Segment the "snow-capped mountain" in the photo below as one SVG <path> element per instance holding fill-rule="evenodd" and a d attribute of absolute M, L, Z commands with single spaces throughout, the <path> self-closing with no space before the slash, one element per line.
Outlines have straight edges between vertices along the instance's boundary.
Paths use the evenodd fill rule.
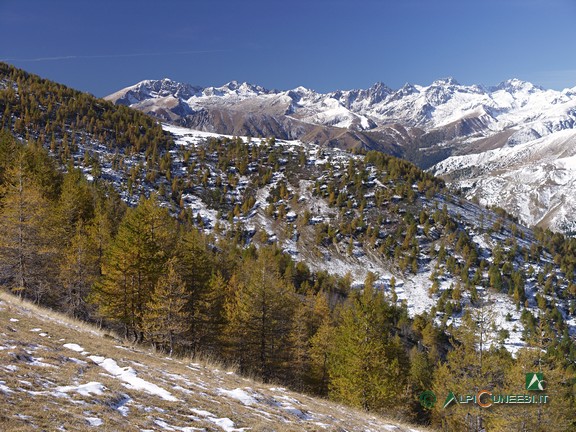
<path fill-rule="evenodd" d="M 564 130 L 518 145 L 509 145 L 481 153 L 451 157 L 434 166 L 435 174 L 445 176 L 453 183 L 463 189 L 468 198 L 477 198 L 483 204 L 503 207 L 530 225 L 545 225 L 556 231 L 567 232 L 576 232 L 576 199 L 574 192 L 576 185 L 576 130 Z"/>
<path fill-rule="evenodd" d="M 407 84 L 395 91 L 379 82 L 369 89 L 339 91 L 323 94 L 301 87 L 286 91 L 268 90 L 260 86 L 233 81 L 220 87 L 209 87 L 203 88 L 175 82 L 168 79 L 157 81 L 144 81 L 115 93 L 105 98 L 111 101 L 154 113 L 154 108 L 183 104 L 190 108 L 188 115 L 217 108 L 233 111 L 244 111 L 246 115 L 256 116 L 264 114 L 295 118 L 307 124 L 333 126 L 358 130 L 373 130 L 394 123 L 399 123 L 407 127 L 417 127 L 426 132 L 476 118 L 476 127 L 472 130 L 462 130 L 458 137 L 464 137 L 480 131 L 485 137 L 507 130 L 522 130 L 529 126 L 541 136 L 556 130 L 572 128 L 575 119 L 576 101 L 574 89 L 568 89 L 563 91 L 547 90 L 517 79 L 508 80 L 494 87 L 485 87 L 477 85 L 461 85 L 452 78 L 436 80 L 429 86 Z M 181 113 L 175 112 L 181 122 L 187 121 Z"/>
<path fill-rule="evenodd" d="M 323 93 L 301 87 L 286 91 L 270 90 L 246 83 L 231 82 L 220 87 L 197 87 L 168 80 L 144 81 L 108 96 L 108 100 L 133 107 L 171 123 L 203 131 L 246 136 L 274 136 L 281 139 L 294 139 L 333 147 L 375 149 L 411 160 L 426 169 L 440 163 L 433 171 L 460 185 L 470 187 L 468 193 L 488 203 L 496 203 L 528 223 L 538 223 L 561 230 L 571 230 L 575 222 L 569 198 L 574 176 L 572 171 L 562 170 L 562 182 L 549 181 L 550 159 L 571 151 L 574 140 L 562 131 L 573 130 L 576 124 L 576 87 L 562 91 L 548 90 L 517 79 L 507 80 L 496 86 L 462 85 L 452 78 L 438 80 L 427 86 L 407 84 L 395 91 L 380 82 L 367 89 L 338 91 Z M 525 145 L 542 151 L 534 151 L 527 170 L 548 173 L 545 177 L 534 176 L 518 185 L 517 162 L 508 163 L 507 159 L 515 146 Z M 478 165 L 498 157 L 503 157 L 497 176 L 489 166 Z M 556 151 L 549 153 L 544 150 L 553 141 Z M 503 191 L 510 191 L 511 199 L 501 199 Z M 532 193 L 545 187 L 546 193 Z M 476 169 L 462 169 L 470 165 Z"/>

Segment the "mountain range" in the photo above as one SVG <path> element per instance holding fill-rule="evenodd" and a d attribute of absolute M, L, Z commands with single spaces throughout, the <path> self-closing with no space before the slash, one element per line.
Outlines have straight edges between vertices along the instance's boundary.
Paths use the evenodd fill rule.
<path fill-rule="evenodd" d="M 559 394 L 570 391 L 571 381 L 555 374 L 571 370 L 574 365 L 576 324 L 576 240 L 539 228 L 529 228 L 499 208 L 489 209 L 466 196 L 479 182 L 468 184 L 465 191 L 448 188 L 443 180 L 407 161 L 376 151 L 347 151 L 339 140 L 329 143 L 224 135 L 158 121 L 139 111 L 102 100 L 0 63 L 0 181 L 2 188 L 0 282 L 34 301 L 101 321 L 92 308 L 97 306 L 114 325 L 119 318 L 105 308 L 118 291 L 107 294 L 100 287 L 122 288 L 126 277 L 112 270 L 130 254 L 135 262 L 123 271 L 135 282 L 137 272 L 162 280 L 156 266 L 140 267 L 140 262 L 162 263 L 180 260 L 182 277 L 190 278 L 191 312 L 208 310 L 206 303 L 214 305 L 214 334 L 223 335 L 218 356 L 235 362 L 248 345 L 247 338 L 234 332 L 242 315 L 217 315 L 235 311 L 239 290 L 273 286 L 297 301 L 298 309 L 274 320 L 297 328 L 313 305 L 308 293 L 327 292 L 329 321 L 338 324 L 364 322 L 346 318 L 348 309 L 362 311 L 374 288 L 383 310 L 397 311 L 385 318 L 373 334 L 395 342 L 394 365 L 409 366 L 414 385 L 404 391 L 415 405 L 408 411 L 420 423 L 442 426 L 446 420 L 456 422 L 447 430 L 463 430 L 469 416 L 462 407 L 446 411 L 439 406 L 429 413 L 416 404 L 420 390 L 431 388 L 439 395 L 488 381 L 500 392 L 523 388 L 523 368 L 530 370 L 542 350 L 546 364 L 556 365 L 549 390 L 557 403 L 571 402 Z M 97 341 L 87 347 L 79 335 L 66 336 L 49 350 L 37 350 L 37 341 L 17 336 L 36 332 L 47 341 L 61 330 L 8 314 L 9 332 L 5 342 L 6 372 L 23 374 L 39 366 L 45 369 L 47 386 L 30 386 L 30 395 L 53 396 L 97 389 L 108 400 L 74 411 L 74 421 L 90 426 L 104 421 L 98 405 L 120 411 L 114 418 L 159 407 L 158 400 L 141 399 L 147 388 L 170 398 L 185 398 L 171 377 L 155 373 L 173 361 L 166 358 L 158 368 L 124 360 L 119 352 L 104 350 Z M 474 153 L 465 151 L 475 140 L 465 135 L 444 148 L 454 154 L 433 168 L 463 184 L 468 174 L 492 176 L 481 171 L 482 164 L 496 172 L 540 162 L 569 171 L 571 128 L 522 143 L 507 140 L 505 144 Z M 225 107 L 226 97 L 238 118 L 249 115 L 234 104 L 275 97 L 276 92 L 237 83 L 218 89 L 202 89 L 181 85 L 175 96 L 165 95 L 162 85 L 176 88 L 165 80 L 149 91 L 151 107 L 155 98 L 206 98 Z M 406 156 L 424 153 L 413 143 L 441 129 L 395 124 L 358 130 L 377 121 L 366 116 L 347 128 L 308 123 L 296 119 L 297 110 L 286 117 L 322 130 L 369 137 L 376 130 L 405 131 L 407 142 L 389 141 L 391 149 Z M 301 361 L 306 371 L 313 355 L 311 337 L 298 337 L 272 347 L 282 347 L 282 356 L 273 357 L 276 376 Z M 219 410 L 223 399 L 190 400 L 205 415 L 191 419 L 204 427 L 222 419 L 232 428 L 245 425 L 237 414 Z M 32 279 L 23 289 L 11 264 L 21 242 L 18 230 L 28 235 L 26 254 Z M 256 399 L 269 397 L 266 388 L 217 381 L 218 389 Z M 163 405 L 162 417 L 145 419 L 144 428 L 156 419 L 174 430 L 185 430 L 177 411 Z M 276 261 L 278 268 L 264 271 L 284 276 L 281 284 L 262 283 L 254 269 Z M 0 380 L 0 392 L 23 401 L 17 376 Z M 65 371 L 65 377 L 51 375 L 73 359 L 81 361 L 79 375 L 90 372 L 89 382 Z M 562 409 L 541 411 L 556 431 L 562 415 L 574 412 L 564 404 Z M 83 240 L 93 242 L 94 260 L 78 260 Z M 212 284 L 209 268 L 223 271 L 222 282 Z M 23 226 L 19 211 L 24 204 L 33 218 Z M 343 333 L 364 343 L 357 326 Z M 525 83 L 526 94 L 552 94 Z M 556 176 L 555 185 L 569 187 L 569 178 Z M 383 356 L 373 351 L 363 356 L 369 363 Z M 180 338 L 182 343 L 196 343 L 191 331 Z M 323 365 L 340 351 L 316 357 Z M 54 418 L 30 417 L 21 420 L 54 422 Z M 307 330 L 315 342 L 322 326 Z M 20 421 L 14 410 L 1 421 Z M 320 418 L 316 408 L 306 408 L 315 420 Z M 536 177 L 527 172 L 517 186 Z M 288 337 L 281 327 L 271 337 Z M 98 378 L 102 368 L 115 378 Z M 506 413 L 493 421 L 514 421 Z M 84 357 L 61 355 L 62 348 Z M 564 112 L 572 95 L 565 91 Z M 195 389 L 195 381 L 186 378 L 185 385 Z M 488 379 L 483 367 L 495 368 Z M 295 381 L 291 368 L 285 382 Z M 194 323 L 203 323 L 205 318 L 193 316 Z M 394 403 L 394 410 L 411 405 Z M 25 346 L 25 352 L 14 351 L 17 345 Z M 285 304 L 280 296 L 274 304 Z"/>
<path fill-rule="evenodd" d="M 540 225 L 567 233 L 574 231 L 576 222 L 573 216 L 576 203 L 571 193 L 576 174 L 570 159 L 574 154 L 576 114 L 576 87 L 562 91 L 548 90 L 517 79 L 507 80 L 496 86 L 462 85 L 452 78 L 438 80 L 427 86 L 407 84 L 395 91 L 380 82 L 367 89 L 320 93 L 301 87 L 285 91 L 271 90 L 255 85 L 233 81 L 220 87 L 202 87 L 179 83 L 168 79 L 143 81 L 106 97 L 110 101 L 135 108 L 169 123 L 203 131 L 242 136 L 271 136 L 348 149 L 357 148 L 378 150 L 407 159 L 445 178 L 448 182 L 465 189 L 467 198 L 477 198 L 481 203 L 503 207 L 529 225 Z M 515 153 L 528 151 L 531 156 L 521 157 Z"/>

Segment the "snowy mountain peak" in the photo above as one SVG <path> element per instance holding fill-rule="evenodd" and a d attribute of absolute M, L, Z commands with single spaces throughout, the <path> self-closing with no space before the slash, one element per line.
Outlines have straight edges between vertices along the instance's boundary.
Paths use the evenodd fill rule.
<path fill-rule="evenodd" d="M 201 93 L 203 89 L 200 87 L 174 81 L 168 78 L 164 78 L 159 80 L 144 80 L 134 85 L 119 91 L 105 98 L 118 104 L 131 105 L 147 100 L 169 97 L 186 100 Z"/>
<path fill-rule="evenodd" d="M 378 82 L 368 89 L 368 95 L 371 103 L 377 103 L 381 101 L 386 97 L 393 93 L 393 90 L 381 82 Z"/>
<path fill-rule="evenodd" d="M 235 80 L 233 80 L 220 87 L 211 87 L 205 88 L 202 92 L 204 96 L 234 96 L 242 98 L 259 96 L 265 94 L 276 93 L 268 90 L 261 86 L 255 85 L 245 82 L 241 83 Z"/>
<path fill-rule="evenodd" d="M 448 78 L 443 78 L 436 80 L 432 83 L 432 86 L 459 86 L 460 84 L 452 77 L 446 77 Z"/>
<path fill-rule="evenodd" d="M 529 82 L 525 81 L 515 78 L 501 82 L 498 86 L 491 88 L 492 92 L 499 91 L 497 90 L 502 90 L 506 91 L 510 93 L 515 93 L 521 91 L 532 92 L 536 90 L 544 91 L 541 87 L 535 85 Z"/>

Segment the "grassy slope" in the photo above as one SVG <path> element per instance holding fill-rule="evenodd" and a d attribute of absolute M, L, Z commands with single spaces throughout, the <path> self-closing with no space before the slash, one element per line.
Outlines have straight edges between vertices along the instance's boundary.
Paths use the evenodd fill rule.
<path fill-rule="evenodd" d="M 128 346 L 96 329 L 48 310 L 37 307 L 5 293 L 0 294 L 0 431 L 54 430 L 96 430 L 117 431 L 166 430 L 189 431 L 195 430 L 218 431 L 250 430 L 255 431 L 415 431 L 424 429 L 414 428 L 315 398 L 256 382 L 213 364 L 182 359 L 171 359 L 141 347 Z M 90 356 L 101 356 L 115 360 L 120 368 L 132 368 L 138 377 L 169 392 L 178 401 L 170 401 L 142 389 L 135 389 L 97 364 Z M 63 346 L 70 343 L 78 344 L 86 351 L 78 352 Z M 74 387 L 89 384 L 84 394 L 78 392 Z"/>

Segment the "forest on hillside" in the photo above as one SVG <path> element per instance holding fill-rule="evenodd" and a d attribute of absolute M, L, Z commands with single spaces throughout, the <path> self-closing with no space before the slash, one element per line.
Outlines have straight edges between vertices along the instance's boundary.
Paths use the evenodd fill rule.
<path fill-rule="evenodd" d="M 490 430 L 572 430 L 574 426 L 574 344 L 568 334 L 558 337 L 553 322 L 533 317 L 528 345 L 514 358 L 496 343 L 489 343 L 490 310 L 481 306 L 464 311 L 464 325 L 454 330 L 438 325 L 431 313 L 410 318 L 404 305 L 374 285 L 374 276 L 369 275 L 362 290 L 351 290 L 349 278 L 338 278 L 323 272 L 312 273 L 303 262 L 297 263 L 273 245 L 256 248 L 234 241 L 233 234 L 218 236 L 200 231 L 193 216 L 184 214 L 176 218 L 152 195 L 129 208 L 106 182 L 88 182 L 80 170 L 70 167 L 64 172 L 42 146 L 32 141 L 23 145 L 7 131 L 1 131 L 0 144 L 0 284 L 23 297 L 113 329 L 136 342 L 154 345 L 159 350 L 173 355 L 208 356 L 237 365 L 241 371 L 269 382 L 278 382 L 298 390 L 324 396 L 369 411 L 398 414 L 401 418 L 449 430 L 472 430 L 482 424 Z M 539 406 L 501 406 L 482 411 L 461 404 L 444 410 L 440 404 L 426 410 L 417 399 L 423 390 L 433 390 L 441 399 L 451 391 L 463 394 L 480 385 L 487 385 L 495 393 L 524 393 L 524 372 L 538 370 L 545 373 L 550 404 Z M 563 248 L 560 237 L 541 234 L 538 247 Z"/>
<path fill-rule="evenodd" d="M 445 430 L 574 430 L 576 348 L 568 323 L 576 312 L 576 240 L 543 229 L 526 230 L 499 208 L 482 214 L 473 222 L 447 208 L 460 206 L 461 199 L 441 181 L 406 161 L 376 152 L 344 156 L 319 149 L 281 146 L 272 139 L 213 138 L 194 146 L 178 145 L 158 123 L 138 111 L 122 108 L 0 63 L 0 243 L 0 286 L 18 295 L 114 331 L 133 342 L 151 345 L 161 352 L 181 356 L 205 356 L 236 365 L 243 373 L 309 393 L 324 396 L 368 411 L 385 413 Z M 306 263 L 287 254 L 273 238 L 299 241 L 316 260 L 334 252 L 350 258 L 367 253 L 376 257 L 400 277 L 417 275 L 431 268 L 426 290 L 435 305 L 421 314 L 409 314 L 406 302 L 399 299 L 394 276 L 383 287 L 376 274 L 368 272 L 361 288 L 352 288 L 352 275 L 336 276 L 326 271 L 312 271 Z M 442 399 L 451 392 L 465 394 L 484 386 L 496 394 L 524 394 L 524 373 L 542 371 L 546 377 L 549 405 L 495 406 L 483 411 L 476 406 L 458 405 L 442 409 Z M 490 294 L 508 295 L 519 316 L 524 346 L 513 356 L 504 348 L 507 332 L 496 327 Z M 257 209 L 258 192 L 266 190 L 263 214 L 275 233 L 252 229 L 245 223 Z M 326 204 L 327 214 L 319 214 L 303 204 L 298 192 L 303 179 L 313 199 Z M 188 202 L 199 197 L 216 215 L 212 221 L 191 210 Z M 425 390 L 434 390 L 439 403 L 427 409 L 418 398 Z M 490 251 L 480 249 L 473 236 L 497 241 Z M 454 282 L 440 289 L 447 279 Z"/>

